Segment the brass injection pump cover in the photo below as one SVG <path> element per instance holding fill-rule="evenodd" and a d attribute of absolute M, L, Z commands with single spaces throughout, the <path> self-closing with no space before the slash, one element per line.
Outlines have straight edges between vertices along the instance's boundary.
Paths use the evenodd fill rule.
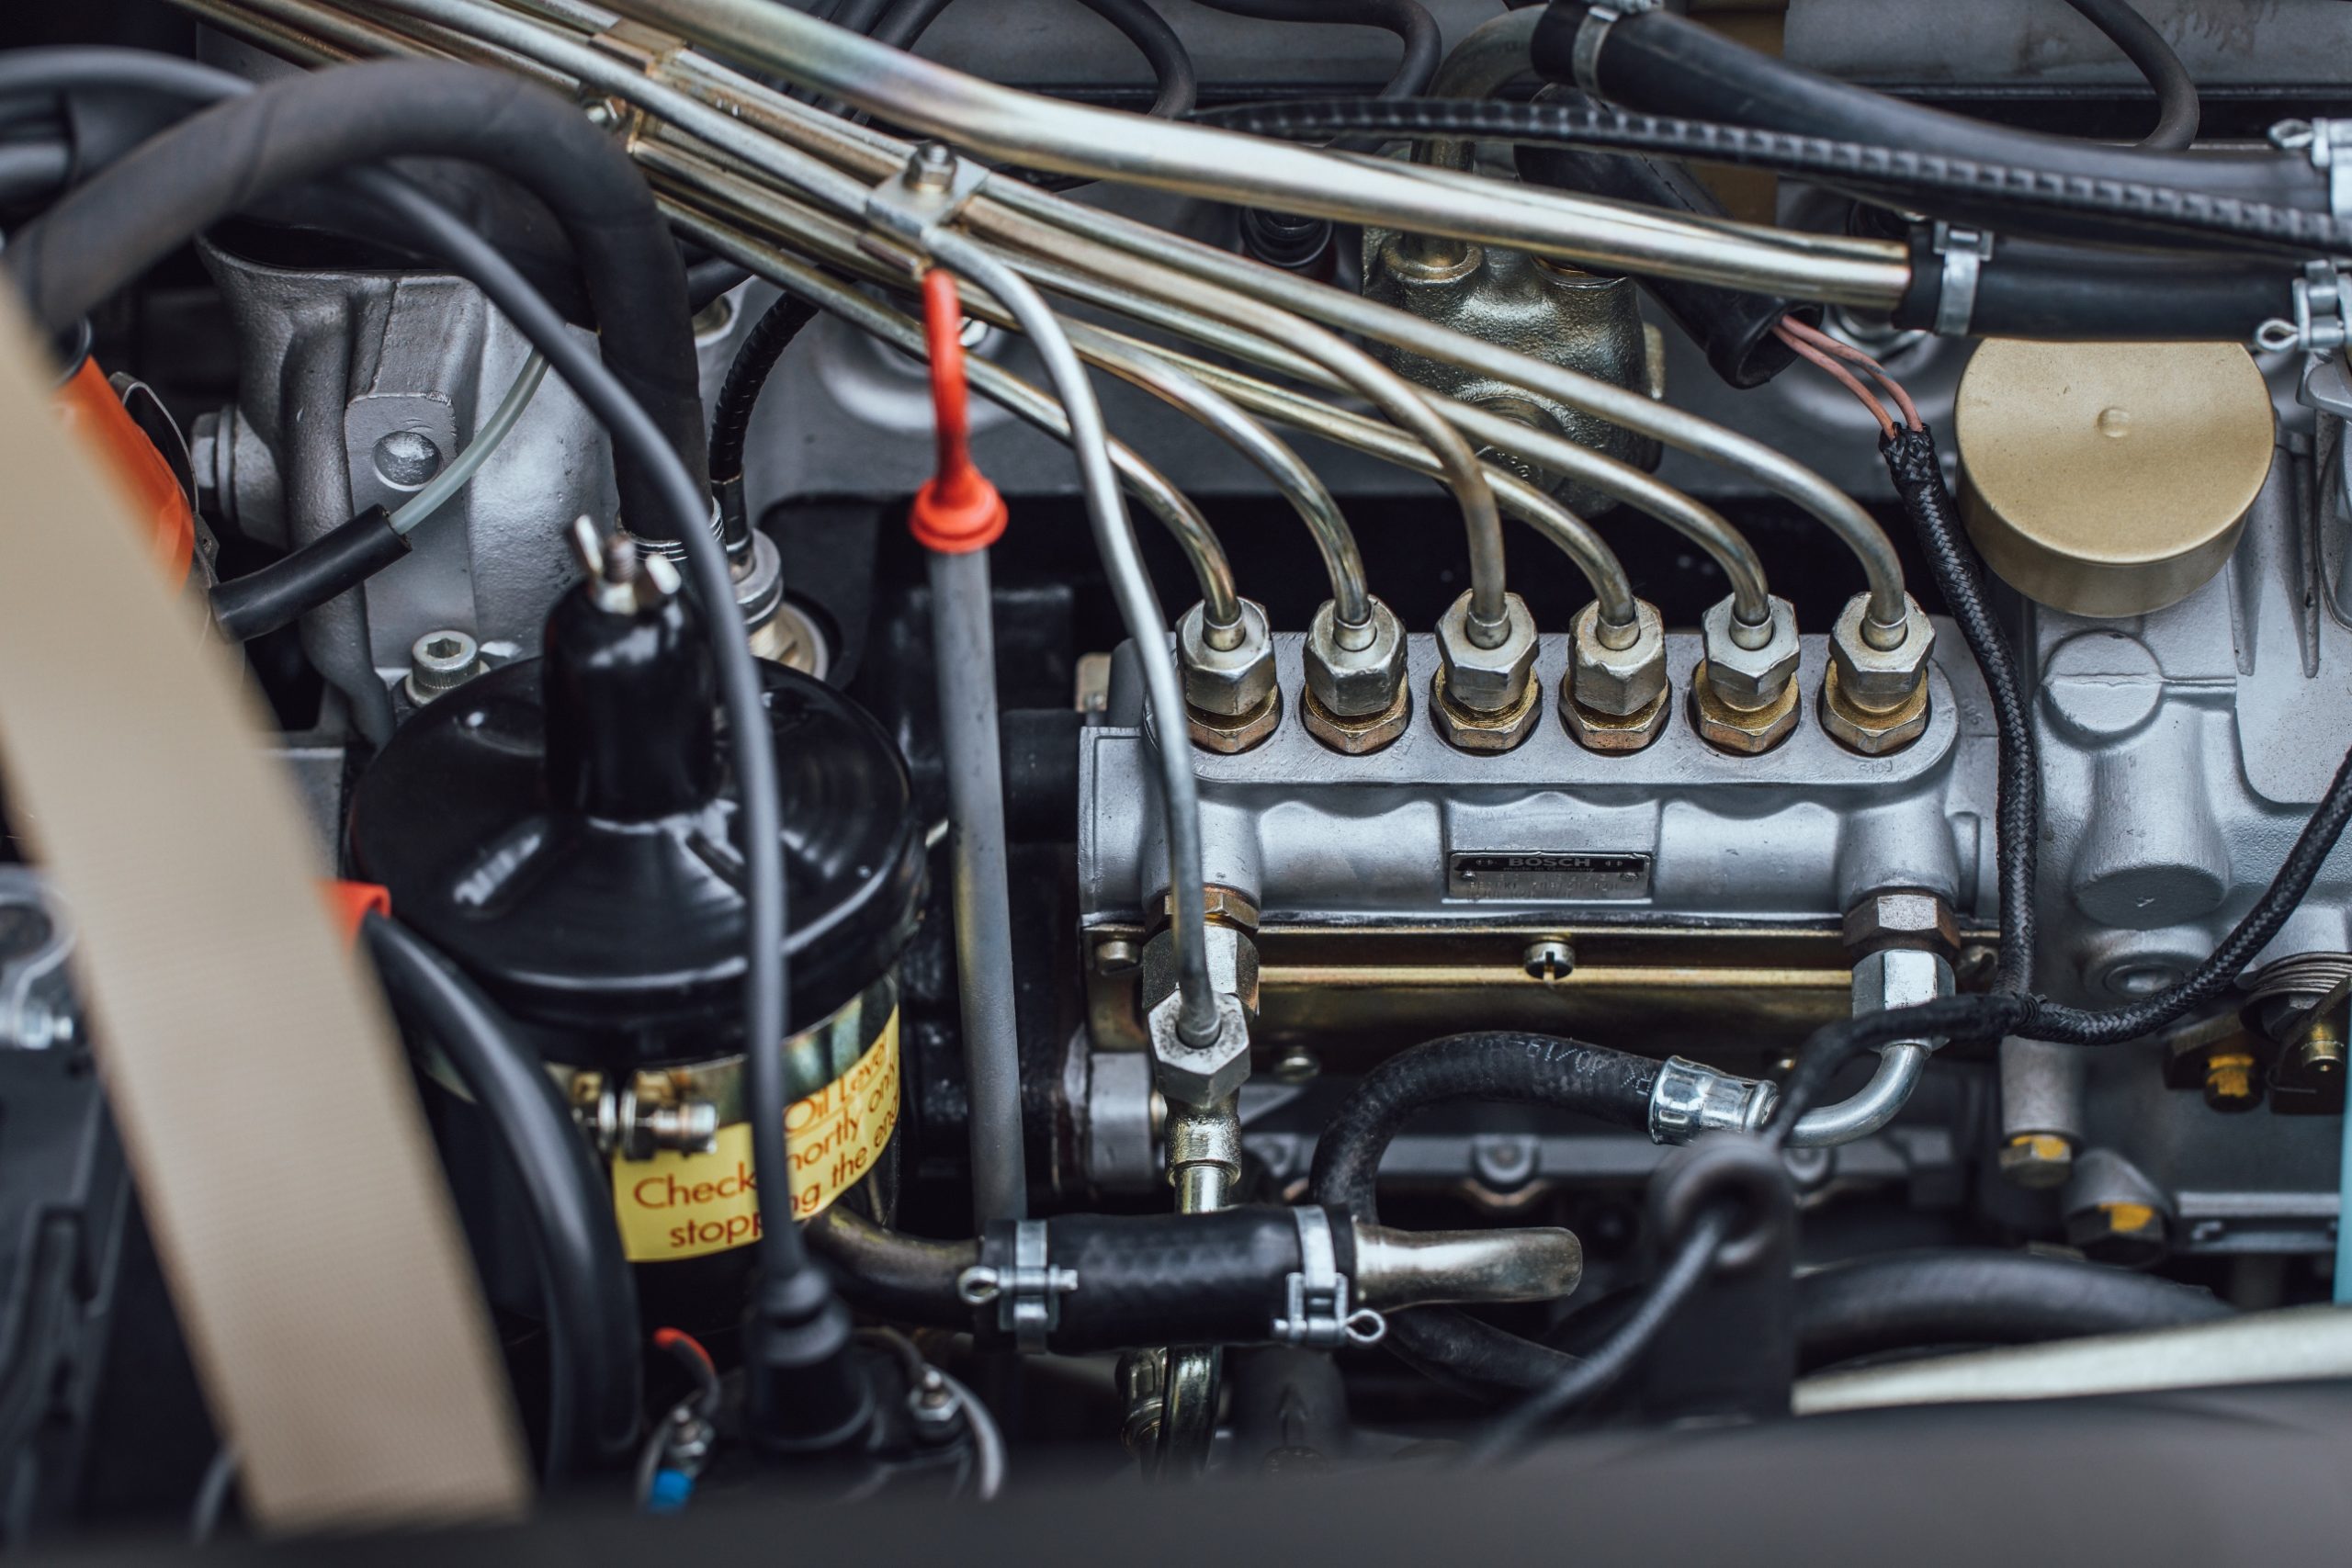
<path fill-rule="evenodd" d="M 2211 578 L 2226 561 L 2271 463 L 2275 417 L 2267 385 L 2246 350 L 2233 344 L 2054 343 L 1991 339 L 1978 346 L 1959 385 L 1956 416 L 1965 524 L 1986 561 L 2004 581 L 2041 604 L 2087 616 L 2121 618 L 2177 603 Z"/>

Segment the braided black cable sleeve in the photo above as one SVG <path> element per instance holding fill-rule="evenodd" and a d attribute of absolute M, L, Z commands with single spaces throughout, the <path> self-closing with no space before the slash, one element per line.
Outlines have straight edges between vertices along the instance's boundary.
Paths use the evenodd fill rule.
<path fill-rule="evenodd" d="M 2035 943 L 2035 894 L 2041 813 L 2038 747 L 2029 703 L 2007 635 L 1991 611 L 1972 549 L 1962 529 L 1930 432 L 1904 429 L 1882 443 L 1883 456 L 1941 594 L 1984 679 L 1993 709 L 1997 739 L 1996 860 L 2001 922 L 1997 988 L 2014 995 L 2030 990 Z"/>
<path fill-rule="evenodd" d="M 2109 39 L 2143 74 L 2158 100 L 2159 115 L 2155 127 L 2137 144 L 2143 149 L 2171 152 L 2186 149 L 2195 141 L 2202 111 L 2196 85 L 2182 62 L 2162 35 L 2128 0 L 2065 0 L 2068 5 Z"/>
<path fill-rule="evenodd" d="M 1622 1125 L 1645 1127 L 1656 1061 L 1554 1036 L 1499 1031 L 1465 1033 L 1422 1043 L 1384 1062 L 1359 1083 L 1318 1140 L 1310 1183 L 1316 1202 L 1348 1210 L 1361 1223 L 1377 1223 L 1376 1178 L 1382 1154 L 1412 1118 L 1437 1105 L 1464 1101 L 1546 1106 L 1578 1111 Z M 1534 1344 L 1452 1307 L 1431 1306 L 1394 1314 L 1385 1341 L 1401 1358 L 1442 1382 L 1484 1397 L 1503 1397 L 1550 1387 L 1577 1365 L 1577 1358 Z"/>
<path fill-rule="evenodd" d="M 776 299 L 752 326 L 739 345 L 713 406 L 709 436 L 710 470 L 714 485 L 741 479 L 749 423 L 763 388 L 785 352 L 820 312 L 817 305 L 788 292 Z"/>
<path fill-rule="evenodd" d="M 1348 131 L 1374 131 L 1398 138 L 1444 137 L 1644 152 L 1749 167 L 1914 196 L 1939 196 L 2167 231 L 2181 231 L 2302 252 L 2332 252 L 2352 245 L 2352 227 L 2331 217 L 2315 190 L 2311 206 L 2262 200 L 2119 174 L 2095 175 L 1906 148 L 1613 109 L 1536 102 L 1349 97 L 1224 107 L 1197 112 L 1193 120 L 1242 132 L 1290 140 L 1317 139 Z"/>

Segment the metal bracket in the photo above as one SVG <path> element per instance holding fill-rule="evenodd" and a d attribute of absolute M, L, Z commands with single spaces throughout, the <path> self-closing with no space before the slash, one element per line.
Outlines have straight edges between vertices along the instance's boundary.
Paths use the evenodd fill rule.
<path fill-rule="evenodd" d="M 1594 99 L 1603 98 L 1597 78 L 1599 56 L 1610 27 L 1628 17 L 1661 8 L 1664 0 L 1611 0 L 1611 4 L 1591 6 L 1577 30 L 1572 45 L 1572 71 L 1577 87 Z"/>
<path fill-rule="evenodd" d="M 1372 1345 L 1385 1337 L 1386 1325 L 1383 1314 L 1370 1308 L 1349 1312 L 1350 1282 L 1338 1268 L 1337 1249 L 1328 1213 L 1321 1207 L 1294 1209 L 1301 1247 L 1301 1269 L 1286 1276 L 1286 1313 L 1272 1322 L 1272 1337 L 1281 1342 L 1309 1348 L 1330 1349 L 1348 1344 Z"/>
<path fill-rule="evenodd" d="M 867 200 L 864 215 L 875 231 L 862 238 L 862 249 L 897 265 L 907 261 L 902 248 L 910 245 L 919 253 L 926 251 L 929 233 L 954 220 L 990 177 L 989 169 L 958 156 L 944 143 L 933 141 L 918 146 L 898 175 L 875 186 Z M 876 243 L 886 239 L 896 243 Z"/>
<path fill-rule="evenodd" d="M 1023 1220 L 1013 1225 L 1013 1262 L 1010 1270 L 979 1264 L 963 1269 L 957 1279 L 958 1298 L 976 1307 L 996 1303 L 999 1325 L 1023 1351 L 1043 1351 L 1060 1317 L 1060 1296 L 1076 1291 L 1080 1283 L 1075 1271 L 1049 1265 L 1047 1226 L 1045 1221 Z"/>
<path fill-rule="evenodd" d="M 1939 336 L 1961 337 L 1970 335 L 1982 265 L 1991 257 L 1994 241 L 1989 232 L 1938 221 L 1933 228 L 1932 249 L 1942 260 L 1941 283 L 1933 331 Z"/>

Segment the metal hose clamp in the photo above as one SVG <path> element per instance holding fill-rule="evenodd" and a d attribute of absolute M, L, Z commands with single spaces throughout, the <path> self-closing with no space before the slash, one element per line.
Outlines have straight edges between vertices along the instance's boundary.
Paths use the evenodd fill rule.
<path fill-rule="evenodd" d="M 1307 1348 L 1330 1349 L 1347 1344 L 1372 1345 L 1385 1337 L 1386 1325 L 1383 1314 L 1370 1308 L 1349 1311 L 1350 1281 L 1339 1269 L 1336 1243 L 1327 1211 L 1317 1205 L 1293 1210 L 1300 1238 L 1301 1269 L 1291 1272 L 1286 1279 L 1286 1312 L 1272 1324 L 1272 1339 Z"/>
<path fill-rule="evenodd" d="M 1572 48 L 1572 72 L 1577 87 L 1596 100 L 1603 97 L 1597 77 L 1599 56 L 1610 28 L 1624 17 L 1661 8 L 1663 0 L 1610 0 L 1610 4 L 1591 6 L 1577 32 Z"/>
<path fill-rule="evenodd" d="M 1939 220 L 1934 225 L 1932 248 L 1943 263 L 1934 328 L 1939 336 L 1960 337 L 1970 335 L 1983 263 L 1992 255 L 1993 235 L 1983 231 L 1952 225 Z"/>
<path fill-rule="evenodd" d="M 977 1307 L 995 1303 L 999 1328 L 1012 1337 L 1023 1351 L 1042 1352 L 1060 1318 L 1060 1297 L 1080 1288 L 1076 1272 L 1049 1265 L 1047 1224 L 1042 1220 L 1023 1220 L 1012 1225 L 1013 1264 L 1008 1270 L 982 1263 L 961 1270 L 956 1280 L 957 1295 L 966 1304 Z"/>

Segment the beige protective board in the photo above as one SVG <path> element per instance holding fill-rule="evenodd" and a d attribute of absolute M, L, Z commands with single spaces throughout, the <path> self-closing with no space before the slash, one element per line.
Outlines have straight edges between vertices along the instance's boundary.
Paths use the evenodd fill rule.
<path fill-rule="evenodd" d="M 248 1513 L 277 1531 L 515 1517 L 529 1499 L 526 1460 L 479 1288 L 397 1040 L 368 976 L 327 920 L 290 782 L 266 756 L 263 719 L 219 648 L 201 644 L 187 606 L 164 588 L 109 481 L 61 433 L 47 395 L 51 374 L 9 291 L 0 287 L 0 773 L 11 817 L 60 892 L 81 935 L 75 967 L 104 1079 L 209 1401 L 238 1450 Z"/>

